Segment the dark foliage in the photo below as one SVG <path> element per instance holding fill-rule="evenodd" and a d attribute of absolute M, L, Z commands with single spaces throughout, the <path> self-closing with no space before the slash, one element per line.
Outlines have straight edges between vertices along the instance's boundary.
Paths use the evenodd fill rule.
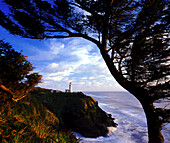
<path fill-rule="evenodd" d="M 14 50 L 10 44 L 8 43 L 3 42 L 5 41 L 0 40 L 0 84 L 4 86 L 7 90 L 11 90 L 16 97 L 12 97 L 15 98 L 17 98 L 17 96 L 23 96 L 23 95 L 37 84 L 40 82 L 42 76 L 37 73 L 34 73 L 30 74 L 30 70 L 31 72 L 33 69 L 33 67 L 31 63 L 26 60 L 25 56 L 18 52 Z"/>

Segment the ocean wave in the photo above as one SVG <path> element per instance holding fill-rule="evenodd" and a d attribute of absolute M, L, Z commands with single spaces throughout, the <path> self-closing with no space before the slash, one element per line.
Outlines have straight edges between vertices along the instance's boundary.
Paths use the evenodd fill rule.
<path fill-rule="evenodd" d="M 107 136 L 111 136 L 113 133 L 117 128 L 112 126 L 111 127 L 107 127 L 108 132 L 107 135 Z"/>
<path fill-rule="evenodd" d="M 146 117 L 142 108 L 139 102 L 129 94 L 125 95 L 127 93 L 123 93 L 122 97 L 120 92 L 120 96 L 114 95 L 118 93 L 114 93 L 113 91 L 113 95 L 106 93 L 102 92 L 102 95 L 98 93 L 99 94 L 93 95 L 95 94 L 88 94 L 88 95 L 93 97 L 94 98 L 98 101 L 98 105 L 106 112 L 112 115 L 113 118 L 115 118 L 114 123 L 115 121 L 118 125 L 117 129 L 113 129 L 108 127 L 108 135 L 110 136 L 106 137 L 91 138 L 79 137 L 82 139 L 81 143 L 147 143 L 148 141 L 148 135 L 147 128 Z M 163 134 L 165 139 L 165 142 L 169 140 L 170 137 L 168 128 L 170 127 L 170 124 L 164 127 L 162 131 Z"/>

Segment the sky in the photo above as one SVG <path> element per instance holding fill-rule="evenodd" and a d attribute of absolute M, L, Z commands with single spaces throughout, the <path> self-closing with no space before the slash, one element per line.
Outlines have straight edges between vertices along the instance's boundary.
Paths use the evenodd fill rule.
<path fill-rule="evenodd" d="M 35 68 L 33 72 L 38 72 L 43 76 L 42 83 L 39 83 L 38 86 L 45 88 L 64 91 L 68 88 L 70 82 L 72 81 L 73 91 L 125 91 L 114 79 L 110 73 L 96 45 L 88 41 L 81 38 L 54 39 L 37 40 L 27 39 L 12 35 L 6 30 L 0 26 L 0 39 L 10 43 L 16 51 L 20 52 L 21 50 L 23 55 L 27 56 L 27 60 L 31 62 Z M 4 7 L 0 1 L 0 8 Z"/>

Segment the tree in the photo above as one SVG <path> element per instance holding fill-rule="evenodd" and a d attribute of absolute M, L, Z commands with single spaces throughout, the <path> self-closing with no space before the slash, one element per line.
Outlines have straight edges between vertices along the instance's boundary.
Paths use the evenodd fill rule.
<path fill-rule="evenodd" d="M 168 92 L 169 82 L 168 73 L 169 75 L 169 51 L 168 42 L 169 38 L 168 35 L 169 31 L 168 16 L 169 10 L 168 1 L 164 0 L 106 0 L 53 0 L 49 1 L 43 0 L 14 0 L 3 0 L 8 4 L 11 11 L 8 15 L 0 11 L 0 25 L 5 28 L 13 34 L 28 38 L 36 39 L 55 38 L 81 37 L 92 42 L 97 45 L 105 62 L 113 76 L 120 85 L 132 94 L 138 99 L 142 106 L 146 115 L 148 128 L 149 142 L 152 143 L 160 143 L 164 142 L 161 130 L 163 123 L 169 122 L 169 110 L 165 108 L 161 108 L 157 109 L 154 105 L 154 102 L 160 99 L 169 98 Z"/>
<path fill-rule="evenodd" d="M 37 73 L 34 73 L 30 74 L 28 73 L 34 69 L 31 63 L 26 60 L 24 55 L 14 50 L 11 45 L 8 44 L 10 43 L 5 43 L 4 41 L 0 40 L 0 89 L 9 93 L 13 96 L 12 100 L 16 101 L 26 96 L 26 93 L 33 88 L 36 84 L 40 82 L 42 76 Z"/>

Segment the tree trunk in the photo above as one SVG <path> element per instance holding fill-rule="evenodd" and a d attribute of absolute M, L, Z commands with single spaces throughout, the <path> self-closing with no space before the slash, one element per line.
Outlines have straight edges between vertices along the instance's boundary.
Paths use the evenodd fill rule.
<path fill-rule="evenodd" d="M 164 143 L 164 140 L 162 135 L 161 132 L 162 125 L 160 121 L 159 122 L 159 117 L 155 110 L 154 106 L 153 105 L 153 101 L 151 101 L 147 91 L 141 87 L 137 86 L 132 82 L 127 80 L 120 71 L 117 70 L 113 62 L 107 52 L 106 43 L 104 46 L 104 44 L 101 46 L 99 46 L 102 56 L 105 61 L 107 66 L 110 71 L 110 72 L 117 82 L 124 88 L 137 98 L 143 107 L 147 119 L 148 135 L 148 142 L 151 143 Z M 105 40 L 105 41 L 107 40 L 103 39 L 101 40 Z"/>
<path fill-rule="evenodd" d="M 148 135 L 148 142 L 151 143 L 164 143 L 164 140 L 161 132 L 162 126 L 162 125 L 159 119 L 159 116 L 156 114 L 153 104 L 149 103 L 147 100 L 144 100 L 140 101 L 142 105 L 147 119 Z"/>
<path fill-rule="evenodd" d="M 162 126 L 162 124 L 160 120 L 159 119 L 159 115 L 155 110 L 155 106 L 154 108 L 153 102 L 149 95 L 148 96 L 148 92 L 144 89 L 140 87 L 136 87 L 134 84 L 132 87 L 132 84 L 129 88 L 129 92 L 130 92 L 138 99 L 142 106 L 144 110 L 146 117 L 147 121 L 148 135 L 148 143 L 164 143 L 164 139 L 161 132 Z"/>
<path fill-rule="evenodd" d="M 159 115 L 156 113 L 155 108 L 153 104 L 153 102 L 148 94 L 148 92 L 142 88 L 140 87 L 136 87 L 136 86 L 132 84 L 131 86 L 127 86 L 129 90 L 128 91 L 132 93 L 138 100 L 141 104 L 144 110 L 146 117 L 147 121 L 148 135 L 148 143 L 164 143 L 164 139 L 161 132 L 162 126 L 162 124 L 160 120 L 159 119 Z"/>

